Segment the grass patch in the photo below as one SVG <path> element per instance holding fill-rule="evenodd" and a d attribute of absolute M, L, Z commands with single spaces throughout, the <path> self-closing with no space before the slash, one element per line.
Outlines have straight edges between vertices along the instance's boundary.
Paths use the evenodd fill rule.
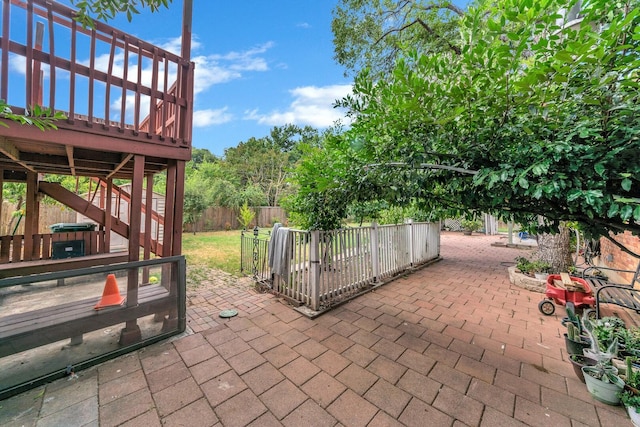
<path fill-rule="evenodd" d="M 200 267 L 217 268 L 235 276 L 240 276 L 241 240 L 241 230 L 232 230 L 230 231 L 200 232 L 196 234 L 190 233 L 183 233 L 182 238 L 182 253 L 185 255 L 189 269 Z"/>

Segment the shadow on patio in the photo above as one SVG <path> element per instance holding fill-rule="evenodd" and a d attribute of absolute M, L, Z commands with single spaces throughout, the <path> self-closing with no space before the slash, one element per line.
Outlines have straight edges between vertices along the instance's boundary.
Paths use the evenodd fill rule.
<path fill-rule="evenodd" d="M 78 378 L 61 380 L 1 402 L 0 425 L 111 425 L 268 426 L 364 426 L 401 425 L 538 426 L 631 426 L 624 409 L 595 402 L 575 376 L 565 354 L 560 319 L 565 310 L 559 307 L 555 316 L 545 317 L 536 309 L 542 295 L 511 286 L 506 269 L 523 250 L 490 246 L 500 237 L 443 233 L 441 251 L 443 261 L 400 278 L 310 321 L 273 296 L 255 292 L 249 281 L 215 277 L 188 294 L 188 321 L 192 334 L 158 344 L 79 373 Z M 227 320 L 217 317 L 222 309 L 236 308 L 240 315 Z"/>

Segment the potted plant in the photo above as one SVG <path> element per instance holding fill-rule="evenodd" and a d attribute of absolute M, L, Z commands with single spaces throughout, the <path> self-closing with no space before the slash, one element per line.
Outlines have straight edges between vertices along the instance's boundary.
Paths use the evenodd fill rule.
<path fill-rule="evenodd" d="M 603 351 L 600 346 L 597 337 L 594 333 L 595 323 L 587 318 L 585 313 L 583 320 L 584 330 L 589 336 L 591 343 L 591 347 L 584 350 L 584 355 L 596 360 L 596 365 L 592 366 L 583 366 L 582 370 L 587 388 L 594 398 L 604 403 L 617 406 L 620 402 L 620 394 L 623 390 L 625 384 L 621 378 L 617 375 L 617 369 L 611 365 L 611 360 L 617 352 L 618 341 L 615 337 L 610 345 Z"/>
<path fill-rule="evenodd" d="M 619 396 L 622 403 L 626 408 L 630 418 L 634 426 L 640 427 L 640 371 L 634 369 L 631 357 L 626 357 L 626 366 L 624 379 L 625 381 L 625 385 L 624 389 Z"/>
<path fill-rule="evenodd" d="M 532 262 L 530 267 L 536 279 L 542 280 L 546 280 L 549 274 L 551 273 L 552 267 L 548 262 L 537 260 Z"/>
<path fill-rule="evenodd" d="M 567 323 L 567 331 L 564 335 L 566 348 L 568 355 L 583 355 L 583 351 L 591 346 L 591 343 L 580 334 L 580 329 L 573 323 Z"/>
<path fill-rule="evenodd" d="M 470 235 L 475 231 L 476 231 L 480 230 L 482 226 L 482 222 L 478 220 L 474 219 L 471 220 L 467 219 L 463 219 L 461 222 L 461 227 L 463 228 L 465 236 L 466 235 Z"/>
<path fill-rule="evenodd" d="M 597 361 L 581 354 L 573 354 L 569 355 L 570 364 L 571 363 L 575 373 L 579 380 L 583 383 L 585 383 L 585 378 L 583 373 L 582 368 L 586 366 L 596 366 Z"/>

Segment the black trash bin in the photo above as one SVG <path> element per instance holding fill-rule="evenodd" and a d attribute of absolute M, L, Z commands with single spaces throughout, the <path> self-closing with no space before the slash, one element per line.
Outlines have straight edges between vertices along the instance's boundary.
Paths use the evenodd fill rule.
<path fill-rule="evenodd" d="M 52 242 L 52 259 L 60 259 L 84 256 L 85 254 L 84 239 L 62 240 Z M 52 233 L 64 233 L 90 231 L 94 231 L 97 224 L 89 223 L 58 223 L 50 226 Z"/>

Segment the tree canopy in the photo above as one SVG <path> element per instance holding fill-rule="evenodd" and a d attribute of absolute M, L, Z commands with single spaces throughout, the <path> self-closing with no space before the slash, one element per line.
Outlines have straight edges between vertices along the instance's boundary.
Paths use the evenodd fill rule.
<path fill-rule="evenodd" d="M 351 129 L 325 149 L 342 153 L 335 167 L 327 165 L 337 176 L 345 158 L 350 175 L 340 177 L 354 200 L 379 199 L 402 205 L 416 200 L 425 209 L 443 215 L 465 212 L 489 212 L 527 224 L 541 214 L 548 220 L 540 231 L 555 230 L 561 221 L 578 221 L 586 232 L 594 236 L 627 230 L 640 234 L 639 94 L 640 34 L 638 1 L 592 0 L 583 4 L 579 20 L 567 27 L 568 16 L 561 13 L 577 3 L 554 0 L 501 0 L 475 3 L 455 22 L 457 37 L 448 39 L 456 47 L 426 50 L 407 48 L 397 57 L 393 69 L 384 80 L 365 68 L 356 78 L 353 95 L 340 102 L 355 119 Z M 314 184 L 316 193 L 327 194 L 336 188 Z"/>

